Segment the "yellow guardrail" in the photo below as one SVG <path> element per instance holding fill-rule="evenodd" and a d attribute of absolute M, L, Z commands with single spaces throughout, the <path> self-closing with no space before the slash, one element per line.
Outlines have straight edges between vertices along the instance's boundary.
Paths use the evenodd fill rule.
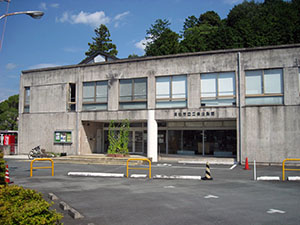
<path fill-rule="evenodd" d="M 126 177 L 128 178 L 129 175 L 128 174 L 129 169 L 142 170 L 149 170 L 149 179 L 151 179 L 151 161 L 149 159 L 143 158 L 131 158 L 127 160 L 127 170 Z M 149 163 L 149 167 L 147 168 L 143 168 L 133 167 L 129 168 L 129 161 L 147 161 Z"/>
<path fill-rule="evenodd" d="M 34 159 L 31 161 L 30 170 L 30 177 L 32 177 L 32 170 L 35 169 L 47 169 L 51 168 L 52 170 L 52 176 L 54 176 L 54 161 L 52 159 L 48 158 L 36 158 L 38 159 Z M 51 163 L 51 167 L 33 167 L 33 163 L 36 161 L 50 161 Z"/>
<path fill-rule="evenodd" d="M 296 159 L 292 158 L 289 159 L 290 158 L 283 160 L 282 165 L 282 179 L 284 182 L 285 178 L 285 171 L 300 171 L 300 169 L 286 169 L 285 166 L 285 162 L 288 161 L 300 161 L 300 159 Z"/>

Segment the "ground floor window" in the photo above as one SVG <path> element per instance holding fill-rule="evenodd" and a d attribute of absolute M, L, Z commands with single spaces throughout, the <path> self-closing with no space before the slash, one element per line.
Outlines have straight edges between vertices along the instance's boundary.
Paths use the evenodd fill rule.
<path fill-rule="evenodd" d="M 179 128 L 174 128 L 165 126 L 161 127 L 159 126 L 157 137 L 158 149 L 158 154 L 167 154 L 190 155 L 215 156 L 222 157 L 232 157 L 236 156 L 237 150 L 237 137 L 236 129 L 221 129 L 197 128 L 189 129 L 185 127 Z M 130 124 L 129 143 L 128 148 L 130 153 L 141 154 L 147 154 L 147 130 L 146 124 Z M 109 145 L 108 140 L 108 129 L 104 128 L 104 152 L 106 153 Z"/>

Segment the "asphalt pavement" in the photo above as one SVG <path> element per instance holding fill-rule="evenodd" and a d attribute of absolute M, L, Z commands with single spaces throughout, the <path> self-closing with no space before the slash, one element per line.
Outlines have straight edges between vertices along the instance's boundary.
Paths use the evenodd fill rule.
<path fill-rule="evenodd" d="M 67 176 L 68 172 L 81 172 L 126 173 L 126 166 L 87 164 L 55 163 L 54 175 L 52 178 L 50 169 L 33 170 L 33 177 L 30 177 L 30 160 L 11 159 L 5 158 L 9 166 L 10 178 L 16 184 L 42 192 L 47 200 L 49 192 L 55 194 L 58 198 L 53 207 L 64 214 L 63 224 L 128 225 L 144 225 L 161 224 L 165 225 L 202 224 L 206 225 L 219 224 L 265 224 L 279 225 L 300 224 L 299 210 L 300 206 L 300 181 L 253 181 L 253 167 L 249 170 L 244 170 L 243 166 L 223 165 L 211 165 L 210 168 L 213 179 L 208 181 L 198 180 L 131 178 L 114 178 Z M 160 162 L 152 165 L 152 177 L 156 174 L 164 175 L 205 176 L 205 165 Z M 258 166 L 257 171 L 257 176 L 282 176 L 281 166 Z M 84 216 L 80 219 L 74 219 L 58 207 L 61 200 Z M 148 174 L 147 170 L 130 170 L 130 174 Z M 300 171 L 288 171 L 287 175 L 300 176 Z M 44 166 L 44 163 L 37 163 L 37 166 Z"/>

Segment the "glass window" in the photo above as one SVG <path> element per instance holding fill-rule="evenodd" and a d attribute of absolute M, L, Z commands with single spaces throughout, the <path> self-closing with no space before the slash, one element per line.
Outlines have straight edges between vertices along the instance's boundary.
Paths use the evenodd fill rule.
<path fill-rule="evenodd" d="M 246 104 L 251 105 L 274 104 L 283 104 L 283 80 L 282 69 L 270 69 L 268 70 L 264 70 L 246 71 Z"/>
<path fill-rule="evenodd" d="M 107 89 L 108 82 L 106 81 L 99 81 L 95 82 L 84 82 L 83 85 L 83 110 L 91 111 L 94 110 L 107 110 L 107 97 L 108 87 Z"/>
<path fill-rule="evenodd" d="M 158 77 L 156 79 L 156 107 L 159 108 L 182 108 L 186 107 L 187 95 L 187 89 L 186 87 L 187 83 L 187 79 L 186 75 L 182 75 L 180 76 Z"/>
<path fill-rule="evenodd" d="M 24 96 L 24 113 L 29 113 L 30 109 L 30 87 L 25 87 Z"/>
<path fill-rule="evenodd" d="M 74 83 L 69 83 L 68 94 L 68 103 L 67 107 L 68 111 L 75 111 L 76 109 L 76 84 Z"/>
<path fill-rule="evenodd" d="M 120 89 L 119 108 L 122 109 L 146 109 L 147 107 L 147 78 L 138 78 L 136 79 L 128 79 L 120 80 Z"/>
<path fill-rule="evenodd" d="M 201 74 L 201 104 L 205 106 L 221 106 L 232 105 L 235 101 L 235 73 L 233 72 L 226 72 L 222 73 L 217 73 Z"/>

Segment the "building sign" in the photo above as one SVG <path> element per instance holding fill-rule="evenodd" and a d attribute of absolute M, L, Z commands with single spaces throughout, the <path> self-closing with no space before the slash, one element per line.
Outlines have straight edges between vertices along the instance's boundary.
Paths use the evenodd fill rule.
<path fill-rule="evenodd" d="M 192 117 L 200 117 L 204 118 L 209 117 L 214 117 L 216 115 L 215 111 L 186 111 L 184 112 L 174 112 L 174 116 L 175 118 Z"/>
<path fill-rule="evenodd" d="M 72 132 L 70 131 L 55 131 L 54 134 L 54 143 L 72 143 Z"/>

